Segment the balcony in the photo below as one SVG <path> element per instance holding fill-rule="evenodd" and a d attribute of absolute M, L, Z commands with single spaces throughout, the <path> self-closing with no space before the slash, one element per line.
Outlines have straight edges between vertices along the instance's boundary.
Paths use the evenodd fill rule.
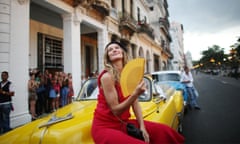
<path fill-rule="evenodd" d="M 172 41 L 171 37 L 169 33 L 169 29 L 170 25 L 168 19 L 166 18 L 161 18 L 160 16 L 159 20 L 160 28 L 161 29 L 165 32 L 166 36 L 170 42 Z"/>
<path fill-rule="evenodd" d="M 169 59 L 173 59 L 173 54 L 170 49 L 169 47 L 165 46 L 161 48 L 164 48 L 162 50 L 162 54 L 163 54 L 167 55 Z"/>
<path fill-rule="evenodd" d="M 120 20 L 119 27 L 120 31 L 128 31 L 130 34 L 131 35 L 135 32 L 137 31 L 137 22 L 129 13 L 125 12 L 121 13 L 120 14 Z"/>
<path fill-rule="evenodd" d="M 109 0 L 94 0 L 92 4 L 92 7 L 95 9 L 99 12 L 106 16 L 109 16 L 110 9 L 110 5 Z"/>
<path fill-rule="evenodd" d="M 166 53 L 168 53 L 169 59 L 173 59 L 174 58 L 173 54 L 169 48 L 167 50 L 166 48 Z"/>
<path fill-rule="evenodd" d="M 95 1 L 93 0 L 61 0 L 64 1 L 66 3 L 67 3 L 72 6 L 74 7 L 78 7 L 76 6 L 80 5 L 87 8 Z"/>
<path fill-rule="evenodd" d="M 138 24 L 138 33 L 143 33 L 147 34 L 150 38 L 154 39 L 155 38 L 154 33 L 153 27 L 152 29 L 149 25 L 150 24 L 148 24 L 144 21 L 139 21 Z"/>
<path fill-rule="evenodd" d="M 86 8 L 86 9 L 93 8 L 95 11 L 104 16 L 109 16 L 110 10 L 110 1 L 108 0 L 61 0 L 63 1 L 74 7 L 80 6 Z"/>
<path fill-rule="evenodd" d="M 161 18 L 160 16 L 159 21 L 160 27 L 164 27 L 166 31 L 167 30 L 168 31 L 170 25 L 168 19 L 164 18 Z"/>

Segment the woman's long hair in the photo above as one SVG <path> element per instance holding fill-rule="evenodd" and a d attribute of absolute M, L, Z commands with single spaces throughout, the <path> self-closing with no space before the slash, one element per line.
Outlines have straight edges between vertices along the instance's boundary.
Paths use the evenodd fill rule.
<path fill-rule="evenodd" d="M 106 49 L 105 47 L 104 60 L 104 67 L 113 77 L 115 81 L 115 82 L 119 82 L 120 78 L 120 74 L 117 69 L 113 67 L 112 63 L 109 58 L 108 53 L 107 47 Z M 122 63 L 123 61 L 123 68 L 125 65 L 129 61 L 129 57 L 127 53 L 127 52 L 122 49 L 123 54 L 123 58 Z"/>

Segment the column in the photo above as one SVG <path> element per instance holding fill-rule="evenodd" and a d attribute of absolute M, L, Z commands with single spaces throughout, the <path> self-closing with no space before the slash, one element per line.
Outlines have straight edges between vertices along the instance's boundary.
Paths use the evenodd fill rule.
<path fill-rule="evenodd" d="M 104 57 L 105 46 L 108 42 L 108 33 L 106 28 L 103 28 L 99 30 L 98 33 L 98 48 L 99 62 L 98 60 L 99 64 L 98 62 L 99 69 L 98 67 L 99 71 L 100 73 L 104 68 L 104 63 L 103 58 L 104 60 L 103 56 Z"/>
<path fill-rule="evenodd" d="M 75 96 L 77 95 L 81 87 L 81 46 L 81 41 L 80 34 L 81 36 L 80 29 L 80 24 L 81 20 L 80 19 L 79 14 L 75 13 L 70 13 L 72 14 L 64 14 L 63 17 L 63 23 L 64 45 L 63 44 L 64 52 L 64 72 L 68 72 L 72 73 L 73 83 L 73 85 Z"/>
<path fill-rule="evenodd" d="M 15 108 L 13 112 L 11 112 L 11 127 L 15 127 L 23 124 L 30 121 L 31 119 L 28 109 L 28 90 L 27 86 L 29 77 L 28 70 L 28 66 L 29 62 L 28 58 L 29 50 L 29 15 L 30 1 L 28 0 L 11 0 L 10 5 L 11 6 L 10 11 L 11 14 L 10 19 L 10 38 L 9 61 L 9 78 L 13 83 L 15 92 L 15 96 L 13 98 L 13 104 Z"/>

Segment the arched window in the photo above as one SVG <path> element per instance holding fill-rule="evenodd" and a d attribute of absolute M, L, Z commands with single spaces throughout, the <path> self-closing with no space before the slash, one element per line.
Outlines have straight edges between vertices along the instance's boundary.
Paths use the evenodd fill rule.
<path fill-rule="evenodd" d="M 142 47 L 140 47 L 138 53 L 139 51 L 138 56 L 140 57 L 144 57 L 144 52 Z"/>

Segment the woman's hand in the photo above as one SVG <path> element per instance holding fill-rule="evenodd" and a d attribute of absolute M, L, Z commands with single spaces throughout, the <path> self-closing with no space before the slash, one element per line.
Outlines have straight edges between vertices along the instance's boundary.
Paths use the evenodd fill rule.
<path fill-rule="evenodd" d="M 137 86 L 133 94 L 136 95 L 137 95 L 137 97 L 141 95 L 146 89 L 146 85 L 143 79 Z"/>
<path fill-rule="evenodd" d="M 140 128 L 140 129 L 142 132 L 144 139 L 145 142 L 148 143 L 150 142 L 149 135 L 145 128 Z"/>

